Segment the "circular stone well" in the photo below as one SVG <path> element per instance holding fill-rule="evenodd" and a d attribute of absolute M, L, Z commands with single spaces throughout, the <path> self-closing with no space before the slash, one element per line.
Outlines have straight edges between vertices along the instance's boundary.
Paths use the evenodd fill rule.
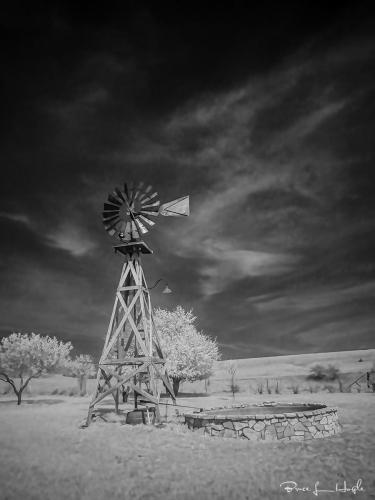
<path fill-rule="evenodd" d="M 330 408 L 323 404 L 311 403 L 265 403 L 255 405 L 234 405 L 229 408 L 219 408 L 184 414 L 185 422 L 191 430 L 201 433 L 205 435 L 232 438 L 239 438 L 251 440 L 273 440 L 294 441 L 321 438 L 341 432 L 336 409 Z"/>

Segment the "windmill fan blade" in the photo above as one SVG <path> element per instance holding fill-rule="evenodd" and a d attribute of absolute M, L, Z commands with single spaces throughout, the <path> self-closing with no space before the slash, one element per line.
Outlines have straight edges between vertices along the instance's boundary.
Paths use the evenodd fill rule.
<path fill-rule="evenodd" d="M 119 214 L 119 211 L 106 211 L 102 212 L 102 214 L 103 218 L 110 218 L 116 216 L 120 215 Z"/>
<path fill-rule="evenodd" d="M 152 204 L 143 205 L 142 208 L 143 209 L 145 209 L 153 207 L 158 206 L 160 205 L 160 201 L 159 200 L 157 201 Z"/>
<path fill-rule="evenodd" d="M 105 226 L 105 229 L 108 231 L 114 228 L 115 228 L 120 221 L 120 219 L 116 218 L 116 220 L 111 223 L 108 223 L 108 224 L 103 221 Z"/>
<path fill-rule="evenodd" d="M 158 195 L 157 191 L 156 193 L 155 191 L 152 195 L 144 197 L 144 199 L 142 199 L 141 205 L 143 205 L 147 202 L 150 201 Z"/>
<path fill-rule="evenodd" d="M 134 221 L 132 221 L 131 224 L 132 231 L 131 234 L 134 239 L 139 239 L 139 234 L 136 226 Z"/>
<path fill-rule="evenodd" d="M 159 213 L 158 209 L 153 210 L 151 209 L 147 210 L 142 210 L 141 209 L 140 214 L 144 215 L 151 216 L 155 217 L 159 215 Z"/>
<path fill-rule="evenodd" d="M 159 213 L 164 216 L 189 216 L 189 195 L 172 201 L 164 204 L 160 206 Z"/>
<path fill-rule="evenodd" d="M 132 201 L 135 201 L 138 197 L 140 193 L 141 192 L 137 189 L 135 192 L 134 196 Z"/>
<path fill-rule="evenodd" d="M 129 194 L 128 187 L 126 183 L 124 183 L 124 192 L 126 200 L 127 201 L 129 201 Z"/>
<path fill-rule="evenodd" d="M 128 201 L 129 199 L 129 204 L 131 204 L 132 203 L 135 190 L 134 183 L 132 182 L 130 182 L 129 187 L 129 191 L 128 189 L 129 196 Z"/>
<path fill-rule="evenodd" d="M 140 230 L 142 234 L 146 234 L 148 231 L 148 230 L 138 219 L 136 222 L 138 229 L 140 229 Z"/>
<path fill-rule="evenodd" d="M 109 201 L 113 204 L 119 207 L 121 207 L 122 204 L 123 203 L 114 196 L 110 194 L 108 196 L 108 201 Z"/>
<path fill-rule="evenodd" d="M 149 193 L 152 189 L 152 185 L 149 185 L 145 190 L 146 193 Z"/>
<path fill-rule="evenodd" d="M 115 205 L 108 203 L 104 203 L 104 210 L 106 210 L 110 211 L 115 210 L 119 211 L 119 207 L 116 205 Z"/>
<path fill-rule="evenodd" d="M 102 221 L 104 225 L 108 225 L 112 223 L 112 221 L 116 220 L 120 220 L 121 219 L 117 216 L 119 215 L 115 215 L 110 217 L 105 218 L 103 217 Z"/>
<path fill-rule="evenodd" d="M 116 187 L 115 190 L 115 191 L 119 198 L 123 201 L 125 201 L 125 199 L 123 195 L 123 194 L 120 189 Z"/>
<path fill-rule="evenodd" d="M 139 218 L 143 220 L 146 223 L 151 226 L 156 225 L 154 224 L 156 223 L 142 215 L 139 215 Z"/>

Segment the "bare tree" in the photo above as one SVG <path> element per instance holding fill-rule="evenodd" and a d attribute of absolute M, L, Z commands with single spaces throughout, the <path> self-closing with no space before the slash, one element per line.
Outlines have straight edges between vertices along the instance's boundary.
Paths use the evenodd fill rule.
<path fill-rule="evenodd" d="M 235 398 L 235 393 L 239 392 L 239 387 L 237 383 L 236 384 L 236 380 L 237 370 L 238 372 L 237 364 L 234 362 L 230 362 L 227 367 L 227 371 L 230 376 L 230 389 L 232 393 L 233 398 Z"/>

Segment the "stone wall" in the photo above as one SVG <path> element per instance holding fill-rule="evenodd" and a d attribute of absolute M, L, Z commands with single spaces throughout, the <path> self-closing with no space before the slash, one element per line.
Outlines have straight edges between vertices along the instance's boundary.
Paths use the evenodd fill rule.
<path fill-rule="evenodd" d="M 251 440 L 272 440 L 295 441 L 320 438 L 336 434 L 341 431 L 336 409 L 325 407 L 321 409 L 292 413 L 259 414 L 230 416 L 201 413 L 184 414 L 185 422 L 191 430 L 210 436 L 233 438 L 239 438 Z M 274 410 L 277 411 L 277 405 Z"/>

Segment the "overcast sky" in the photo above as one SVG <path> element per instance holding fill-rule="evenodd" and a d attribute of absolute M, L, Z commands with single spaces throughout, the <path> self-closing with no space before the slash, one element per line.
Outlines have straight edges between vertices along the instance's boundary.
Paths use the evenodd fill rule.
<path fill-rule="evenodd" d="M 107 193 L 126 180 L 142 180 L 156 187 L 162 202 L 190 194 L 191 216 L 183 219 L 159 217 L 156 228 L 145 238 L 155 254 L 143 258 L 149 286 L 162 276 L 175 293 L 163 296 L 162 288 L 153 290 L 153 306 L 172 308 L 179 304 L 195 312 L 199 329 L 218 338 L 224 357 L 230 358 L 366 348 L 375 348 L 374 135 L 374 20 L 364 8 L 341 2 L 321 10 L 316 2 L 283 3 L 263 2 L 261 7 L 247 9 L 232 1 L 227 8 L 181 7 L 176 12 L 137 1 L 112 10 L 109 3 L 82 11 L 51 3 L 49 9 L 3 10 L 1 16 L 3 89 L 1 147 L 0 335 L 14 331 L 46 333 L 74 341 L 80 352 L 100 354 L 122 262 L 111 247 L 114 242 L 103 230 L 100 214 Z"/>

